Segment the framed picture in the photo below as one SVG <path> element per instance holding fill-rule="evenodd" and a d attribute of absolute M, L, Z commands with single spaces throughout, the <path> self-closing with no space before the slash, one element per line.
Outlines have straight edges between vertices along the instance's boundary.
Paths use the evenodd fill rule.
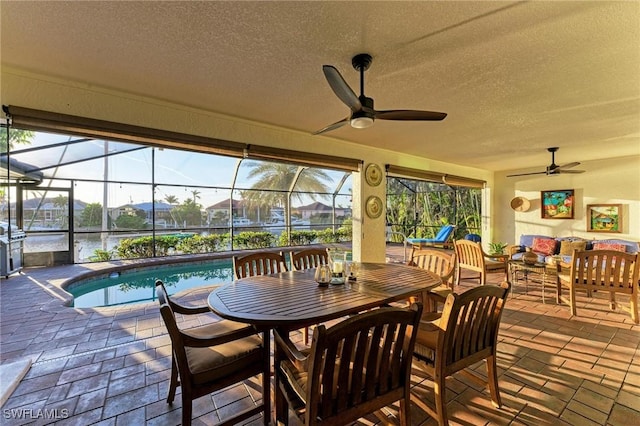
<path fill-rule="evenodd" d="M 586 207 L 587 231 L 590 232 L 599 232 L 618 233 L 622 232 L 622 204 L 591 204 Z"/>
<path fill-rule="evenodd" d="M 569 190 L 563 190 L 541 191 L 541 217 L 544 219 L 574 219 L 574 189 Z"/>

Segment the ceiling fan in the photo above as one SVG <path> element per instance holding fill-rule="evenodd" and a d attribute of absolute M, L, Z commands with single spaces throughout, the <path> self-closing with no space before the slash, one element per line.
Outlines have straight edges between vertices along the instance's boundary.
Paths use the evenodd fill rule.
<path fill-rule="evenodd" d="M 378 111 L 374 109 L 374 100 L 364 95 L 364 72 L 370 67 L 372 60 L 371 55 L 364 53 L 352 57 L 352 65 L 354 69 L 360 72 L 360 97 L 356 95 L 343 78 L 337 69 L 330 65 L 323 65 L 323 72 L 330 86 L 339 99 L 351 109 L 351 114 L 346 118 L 313 133 L 315 135 L 334 130 L 348 123 L 355 128 L 366 128 L 372 126 L 375 119 L 410 121 L 440 121 L 446 117 L 447 113 L 415 110 L 390 110 Z"/>
<path fill-rule="evenodd" d="M 576 166 L 580 164 L 579 162 L 573 162 L 562 165 L 555 165 L 555 153 L 560 148 L 556 147 L 551 147 L 546 149 L 551 153 L 552 157 L 551 164 L 547 166 L 545 171 L 528 173 L 517 174 L 507 175 L 507 177 L 523 176 L 530 175 L 546 174 L 547 175 L 554 175 L 567 173 L 574 174 L 584 173 L 584 170 L 566 170 Z"/>

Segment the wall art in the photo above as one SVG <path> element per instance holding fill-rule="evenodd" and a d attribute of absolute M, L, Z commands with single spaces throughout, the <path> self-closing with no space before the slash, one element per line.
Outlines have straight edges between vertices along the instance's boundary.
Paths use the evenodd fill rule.
<path fill-rule="evenodd" d="M 574 189 L 569 190 L 561 190 L 541 191 L 541 217 L 544 219 L 574 219 Z"/>
<path fill-rule="evenodd" d="M 587 231 L 590 232 L 622 233 L 622 204 L 589 204 L 586 209 Z"/>

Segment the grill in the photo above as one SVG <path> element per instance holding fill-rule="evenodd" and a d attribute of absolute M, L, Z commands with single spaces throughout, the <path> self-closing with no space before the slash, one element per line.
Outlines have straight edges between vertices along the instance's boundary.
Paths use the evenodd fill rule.
<path fill-rule="evenodd" d="M 23 257 L 24 241 L 26 237 L 26 233 L 15 226 L 9 227 L 7 223 L 0 223 L 0 276 L 7 277 L 12 274 L 21 270 L 23 266 Z"/>

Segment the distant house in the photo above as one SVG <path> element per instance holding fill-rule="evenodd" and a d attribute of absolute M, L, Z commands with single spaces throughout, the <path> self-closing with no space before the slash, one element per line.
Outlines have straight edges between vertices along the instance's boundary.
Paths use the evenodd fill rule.
<path fill-rule="evenodd" d="M 68 225 L 68 216 L 69 218 L 68 206 L 66 202 L 66 197 L 62 200 L 51 198 L 34 198 L 23 201 L 24 228 L 33 230 L 39 228 L 66 228 Z M 88 203 L 79 200 L 75 200 L 72 207 L 76 218 L 80 216 Z M 15 203 L 11 203 L 12 214 L 15 214 Z"/>
<path fill-rule="evenodd" d="M 205 208 L 208 223 L 222 225 L 228 223 L 229 217 L 230 199 L 226 199 Z M 242 200 L 232 199 L 232 217 L 237 218 L 246 218 L 247 210 L 246 203 Z"/>
<path fill-rule="evenodd" d="M 297 207 L 292 209 L 300 215 L 302 219 L 309 219 L 313 216 L 324 214 L 327 215 L 331 215 L 333 211 L 332 207 L 327 205 L 320 202 L 316 202 L 303 206 Z M 336 207 L 335 211 L 336 217 L 347 217 L 351 215 L 351 208 Z"/>
<path fill-rule="evenodd" d="M 114 222 L 120 215 L 128 215 L 132 216 L 136 215 L 136 211 L 140 211 L 144 212 L 146 223 L 153 223 L 154 204 L 151 202 L 143 202 L 134 204 L 132 203 L 109 209 L 109 213 Z M 155 202 L 155 212 L 156 224 L 168 223 L 172 223 L 171 211 L 173 207 L 172 205 L 162 202 Z"/>

